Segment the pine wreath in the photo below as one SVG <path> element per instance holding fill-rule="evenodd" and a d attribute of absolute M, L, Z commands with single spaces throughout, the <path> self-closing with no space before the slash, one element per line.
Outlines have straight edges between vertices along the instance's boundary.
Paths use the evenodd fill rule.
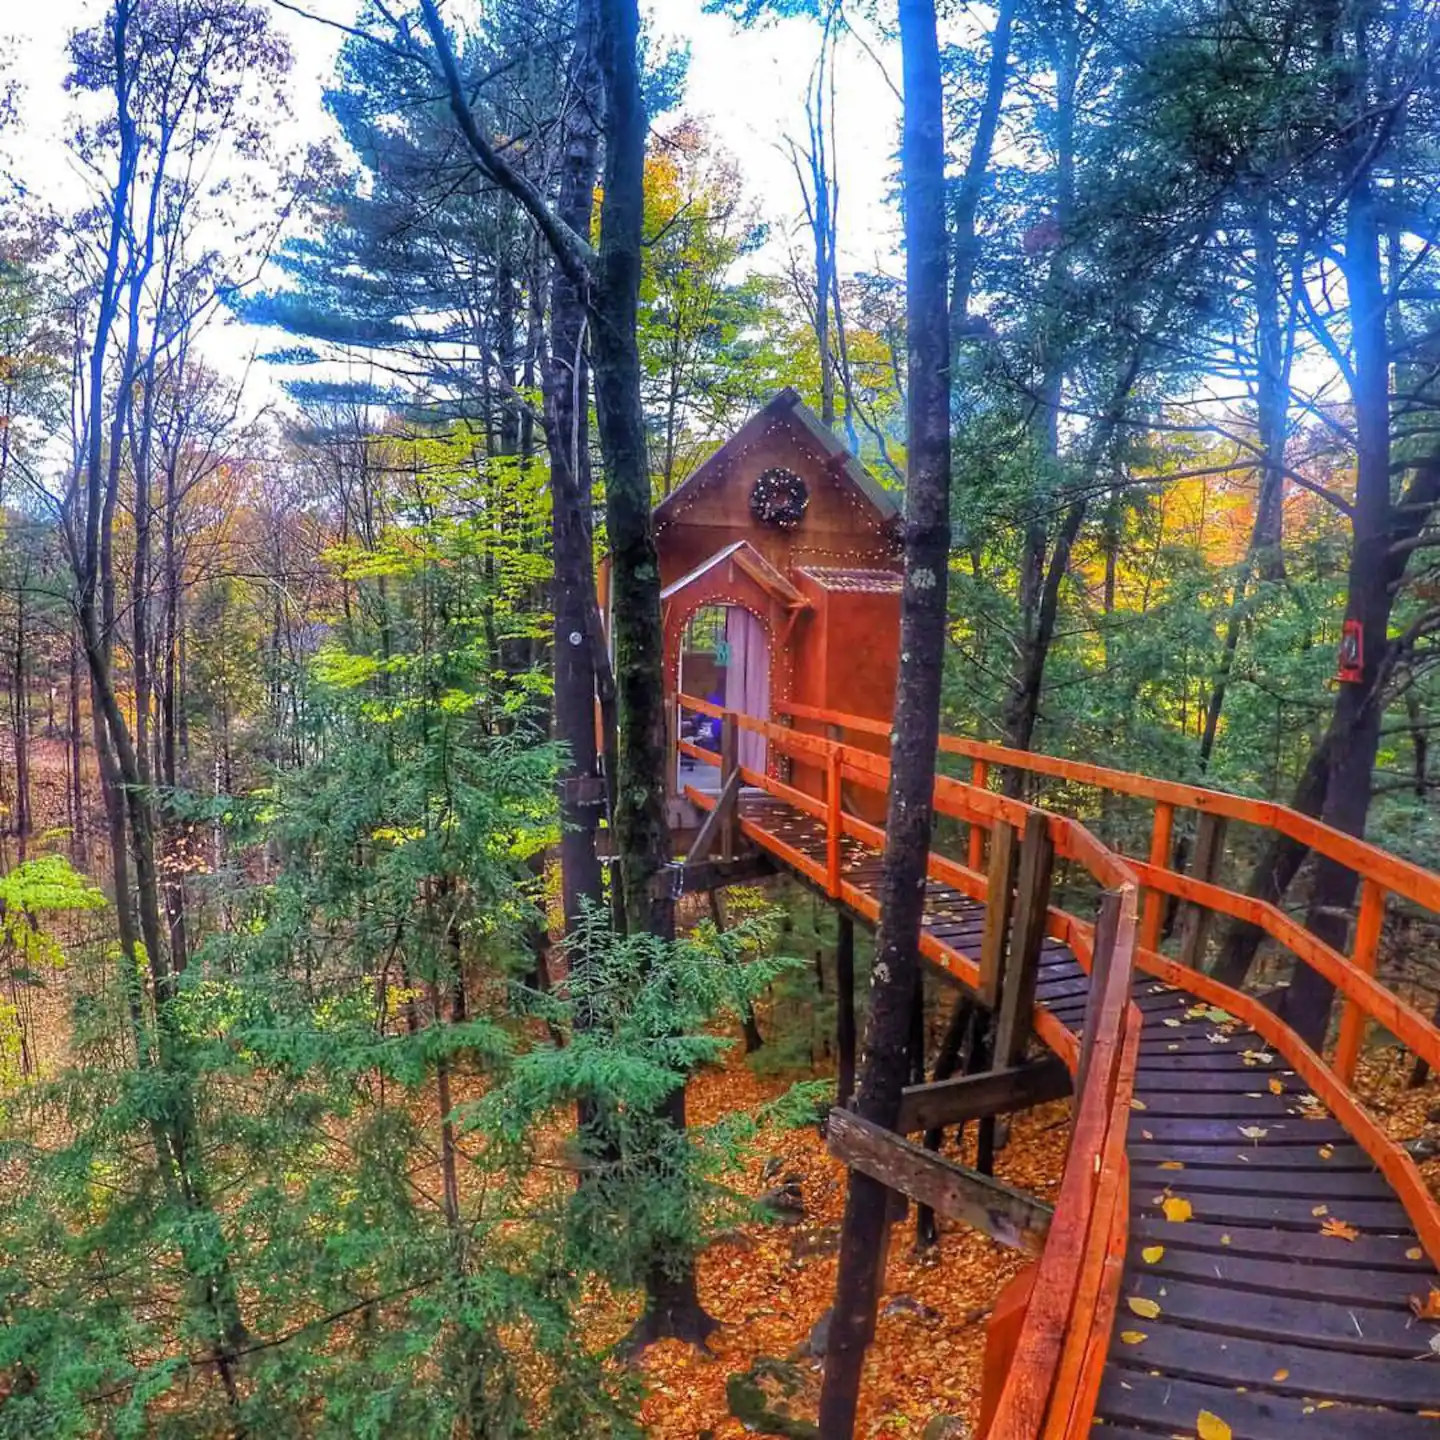
<path fill-rule="evenodd" d="M 800 476 L 787 469 L 775 467 L 763 471 L 757 479 L 750 493 L 750 506 L 752 514 L 759 522 L 785 529 L 793 529 L 801 523 L 809 502 L 808 490 Z"/>

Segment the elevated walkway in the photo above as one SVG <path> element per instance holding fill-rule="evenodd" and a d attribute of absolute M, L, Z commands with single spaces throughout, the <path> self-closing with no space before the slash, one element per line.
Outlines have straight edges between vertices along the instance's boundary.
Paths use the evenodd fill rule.
<path fill-rule="evenodd" d="M 1440 910 L 1440 878 L 1281 807 L 946 737 L 941 747 L 970 756 L 972 783 L 937 780 L 936 816 L 965 851 L 965 862 L 932 854 L 922 944 L 925 959 L 962 986 L 985 991 L 987 905 L 994 881 L 981 872 L 989 835 L 1024 828 L 1034 808 L 985 788 L 1000 765 L 1144 799 L 1156 809 L 1148 861 L 1113 853 L 1072 818 L 1042 812 L 1067 894 L 1088 892 L 1098 900 L 1097 923 L 1048 905 L 1035 965 L 1033 1032 L 1075 1075 L 1074 1127 L 1062 1188 L 1005 1357 L 1004 1380 L 986 1404 L 989 1440 L 1095 1436 L 1103 1440 L 1230 1434 L 1236 1440 L 1436 1440 L 1440 1435 L 1440 1327 L 1414 1313 L 1440 1283 L 1440 1209 L 1409 1156 L 1386 1136 L 1353 1087 L 1366 1022 L 1375 1022 L 1415 1055 L 1440 1069 L 1440 1029 L 1372 976 L 1387 894 Z M 878 919 L 883 830 L 852 812 L 857 792 L 884 793 L 889 763 L 873 747 L 876 723 L 795 707 L 781 726 L 726 713 L 726 725 L 762 730 L 775 758 L 822 778 L 821 794 L 711 758 L 732 773 L 689 797 L 703 809 L 734 805 L 726 821 L 746 842 L 865 922 Z M 1352 955 L 1340 956 L 1281 912 L 1215 884 L 1225 820 L 1283 830 L 1354 867 L 1363 881 Z M 1253 997 L 1222 986 L 1196 968 L 1214 914 L 1247 920 L 1336 983 L 1343 1009 L 1334 1054 L 1320 1057 Z M 1205 818 L 1189 876 L 1170 870 L 1175 810 L 1187 806 Z M 1183 963 L 1160 948 L 1167 898 L 1181 905 L 1175 932 Z M 848 743 L 846 732 L 863 733 L 870 747 Z"/>

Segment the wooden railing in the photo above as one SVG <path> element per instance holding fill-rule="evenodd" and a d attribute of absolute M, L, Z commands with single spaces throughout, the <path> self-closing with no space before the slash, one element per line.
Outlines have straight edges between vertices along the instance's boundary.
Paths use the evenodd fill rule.
<path fill-rule="evenodd" d="M 971 760 L 971 785 L 982 790 L 1002 767 L 1147 801 L 1154 805 L 1148 860 L 1124 860 L 1145 889 L 1136 964 L 1152 976 L 1183 987 L 1237 1016 L 1283 1053 L 1313 1092 L 1362 1145 L 1400 1197 L 1430 1258 L 1440 1265 L 1440 1208 L 1409 1155 L 1392 1141 L 1354 1093 L 1355 1072 L 1367 1024 L 1374 1023 L 1432 1069 L 1440 1069 L 1440 1027 L 1375 977 L 1376 963 L 1387 898 L 1393 895 L 1440 916 L 1440 876 L 1281 804 L 952 736 L 940 737 L 940 751 Z M 1284 836 L 1355 871 L 1360 881 L 1360 902 L 1348 955 L 1342 954 L 1274 904 L 1235 892 L 1206 878 L 1173 870 L 1171 843 L 1178 809 L 1198 813 L 1196 868 L 1212 871 L 1224 844 L 1216 822 L 1236 821 Z M 1257 999 L 1217 981 L 1198 969 L 1200 927 L 1182 933 L 1178 959 L 1160 953 L 1166 896 L 1186 903 L 1201 920 L 1216 915 L 1248 922 L 1334 986 L 1342 1002 L 1337 1037 L 1328 1063 Z M 874 720 L 796 705 L 778 708 L 789 721 L 824 725 L 828 733 L 888 738 L 888 726 Z"/>
<path fill-rule="evenodd" d="M 1015 1383 L 1007 1386 L 990 1434 L 1010 1440 L 1040 1436 L 1044 1424 L 1089 1425 L 1114 1312 L 1128 1232 L 1128 1168 L 1124 1152 L 1142 1017 L 1129 1001 L 1136 949 L 1139 882 L 1131 866 L 1100 843 L 1080 822 L 940 776 L 934 790 L 935 812 L 970 825 L 972 835 L 1005 823 L 1022 831 L 1031 813 L 1042 814 L 1057 857 L 1083 868 L 1106 892 L 1093 925 L 1052 905 L 1046 916 L 1046 932 L 1066 943 L 1093 979 L 1081 1041 L 1040 1005 L 1031 1017 L 1034 1030 L 1076 1074 L 1074 1119 L 1064 1178 L 1012 1366 Z M 825 863 L 741 816 L 740 830 L 837 901 L 869 920 L 878 920 L 878 902 L 844 875 L 842 840 L 848 838 L 882 851 L 885 832 L 845 808 L 846 785 L 885 794 L 890 764 L 883 756 L 827 737 L 811 736 L 682 695 L 681 710 L 720 719 L 723 728 L 719 753 L 681 739 L 679 751 L 720 771 L 717 793 L 688 792 L 699 804 L 718 807 L 720 794 L 733 793 L 732 774 L 816 820 L 825 828 Z M 774 753 L 816 769 L 824 778 L 821 796 L 736 764 L 735 730 L 763 735 Z M 974 866 L 931 853 L 929 877 L 983 903 L 988 879 Z M 980 966 L 927 933 L 921 936 L 922 953 L 972 989 L 980 987 Z"/>
<path fill-rule="evenodd" d="M 1127 1001 L 1135 967 L 1223 1008 L 1274 1046 L 1369 1155 L 1399 1196 L 1429 1257 L 1440 1266 L 1440 1209 L 1409 1155 L 1388 1137 L 1354 1092 L 1353 1083 L 1366 1025 L 1373 1022 L 1433 1069 L 1440 1070 L 1440 1028 L 1375 977 L 1376 957 L 1389 895 L 1440 914 L 1440 877 L 1280 804 L 944 735 L 939 751 L 970 759 L 969 784 L 943 775 L 935 780 L 934 810 L 968 826 L 965 863 L 932 853 L 929 876 L 977 900 L 985 900 L 984 838 L 999 822 L 1022 828 L 1032 806 L 988 788 L 992 775 L 1003 767 L 1144 800 L 1154 805 L 1147 860 L 1129 858 L 1108 848 L 1078 821 L 1044 811 L 1057 856 L 1073 863 L 1108 892 L 1094 926 L 1052 905 L 1046 931 L 1069 945 L 1092 979 L 1082 1041 L 1038 1007 L 1033 1029 L 1077 1074 L 1074 1129 L 1055 1217 L 990 1440 L 1080 1436 L 1089 1429 L 1115 1308 L 1126 1241 L 1128 1184 L 1124 1147 L 1139 1038 L 1139 1015 Z M 721 718 L 723 726 L 764 735 L 774 753 L 820 774 L 821 795 L 727 762 L 744 784 L 774 795 L 826 827 L 825 865 L 743 819 L 739 828 L 839 902 L 873 921 L 879 905 L 843 875 L 841 841 L 847 837 L 883 850 L 884 832 L 845 808 L 846 785 L 885 794 L 890 764 L 876 748 L 847 744 L 846 733 L 889 742 L 887 723 L 799 705 L 775 707 L 788 724 L 769 723 L 682 696 L 681 709 Z M 1215 881 L 1228 820 L 1281 834 L 1354 870 L 1362 896 L 1349 954 L 1344 956 L 1274 905 L 1227 889 Z M 1198 969 L 1210 916 L 1245 920 L 1334 985 L 1343 1002 L 1337 1040 L 1329 1063 L 1255 998 L 1220 983 Z M 1199 816 L 1191 874 L 1171 868 L 1175 816 L 1182 809 Z M 978 966 L 926 934 L 921 951 L 969 986 L 978 985 Z M 1160 952 L 1167 897 L 1184 903 L 1177 959 Z M 682 740 L 681 752 L 719 767 L 721 756 Z"/>

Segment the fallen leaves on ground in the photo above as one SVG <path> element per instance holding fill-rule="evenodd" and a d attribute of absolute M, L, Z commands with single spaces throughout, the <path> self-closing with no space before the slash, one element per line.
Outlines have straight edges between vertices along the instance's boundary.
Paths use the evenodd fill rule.
<path fill-rule="evenodd" d="M 807 1214 L 798 1226 L 744 1225 L 707 1249 L 698 1262 L 701 1302 L 721 1324 L 707 1357 L 676 1341 L 651 1346 L 640 1366 L 650 1390 L 641 1413 L 649 1440 L 691 1440 L 708 1430 L 716 1440 L 742 1440 L 750 1432 L 728 1412 L 725 1390 L 729 1375 L 748 1369 L 759 1355 L 787 1359 L 801 1349 L 833 1299 L 837 1260 L 834 1247 L 845 1201 L 845 1169 L 829 1155 L 815 1127 L 763 1137 L 736 1188 L 757 1197 L 772 1185 L 761 1174 L 768 1156 L 781 1173 L 799 1173 Z M 894 1228 L 876 1334 L 866 1361 L 856 1438 L 916 1436 L 936 1414 L 978 1415 L 987 1316 L 1000 1291 L 1026 1264 L 1028 1258 L 962 1226 L 941 1222 L 941 1244 L 926 1255 L 915 1254 L 913 1217 Z M 1010 1142 L 997 1158 L 997 1175 L 1009 1183 L 1052 1202 L 1061 1176 L 1068 1134 L 1066 1102 L 1056 1102 L 1013 1118 Z M 758 1078 L 737 1054 L 720 1070 L 701 1074 L 687 1089 L 691 1122 L 702 1125 L 728 1114 L 752 1111 L 788 1087 L 789 1079 Z M 885 1307 L 898 1294 L 914 1298 L 916 1306 Z M 806 1355 L 797 1362 L 819 1378 L 819 1363 Z M 973 1163 L 973 1125 L 965 1154 L 947 1153 Z"/>
<path fill-rule="evenodd" d="M 1417 1319 L 1440 1322 L 1440 1288 L 1431 1288 L 1423 1300 L 1419 1295 L 1410 1297 L 1410 1306 Z"/>
<path fill-rule="evenodd" d="M 1320 1233 L 1326 1236 L 1343 1239 L 1352 1242 L 1359 1238 L 1360 1232 L 1357 1228 L 1336 1217 L 1331 1217 L 1326 1219 L 1320 1228 Z"/>
<path fill-rule="evenodd" d="M 1173 1223 L 1182 1223 L 1191 1219 L 1193 1212 L 1192 1204 L 1188 1199 L 1172 1196 L 1165 1199 L 1162 1204 L 1162 1208 L 1167 1220 Z"/>
<path fill-rule="evenodd" d="M 1139 1296 L 1127 1296 L 1126 1301 L 1127 1307 L 1135 1314 L 1146 1319 L 1155 1319 L 1161 1314 L 1161 1308 L 1157 1302 L 1147 1297 Z"/>

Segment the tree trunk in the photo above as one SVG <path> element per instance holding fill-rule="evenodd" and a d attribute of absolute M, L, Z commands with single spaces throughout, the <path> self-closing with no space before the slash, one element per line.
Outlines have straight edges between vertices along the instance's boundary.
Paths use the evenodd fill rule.
<path fill-rule="evenodd" d="M 559 776 L 562 901 L 567 934 L 571 940 L 570 964 L 578 963 L 573 944 L 586 908 L 599 913 L 604 901 L 602 872 L 597 851 L 597 829 L 603 809 L 597 750 L 595 653 L 605 642 L 591 631 L 595 591 L 591 483 L 588 436 L 588 371 L 585 351 L 586 299 L 577 283 L 557 264 L 552 275 L 550 344 L 543 371 L 545 425 L 552 493 L 554 724 L 556 738 L 566 749 Z M 597 167 L 600 82 L 595 52 L 595 0 L 578 0 L 570 66 L 571 103 L 562 154 L 558 204 L 559 215 L 576 233 L 589 234 Z"/>
<path fill-rule="evenodd" d="M 854 1092 L 856 1064 L 856 1027 L 854 959 L 854 921 L 843 911 L 838 913 L 838 928 L 836 950 L 836 972 L 837 1012 L 836 1018 L 837 1082 L 836 1106 L 842 1107 L 849 1105 Z"/>
<path fill-rule="evenodd" d="M 934 0 L 901 0 L 899 10 L 905 96 L 902 150 L 907 277 L 909 469 L 905 511 L 905 580 L 879 929 L 856 1114 L 887 1129 L 894 1126 L 911 1063 L 913 999 L 919 982 L 919 944 L 932 825 L 932 804 L 944 653 L 950 526 L 949 354 L 944 129 L 940 60 Z M 820 1432 L 830 1440 L 852 1436 L 864 1357 L 873 1333 L 889 1228 L 888 1192 L 879 1182 L 852 1170 L 841 1237 L 837 1289 L 820 1404 Z"/>

